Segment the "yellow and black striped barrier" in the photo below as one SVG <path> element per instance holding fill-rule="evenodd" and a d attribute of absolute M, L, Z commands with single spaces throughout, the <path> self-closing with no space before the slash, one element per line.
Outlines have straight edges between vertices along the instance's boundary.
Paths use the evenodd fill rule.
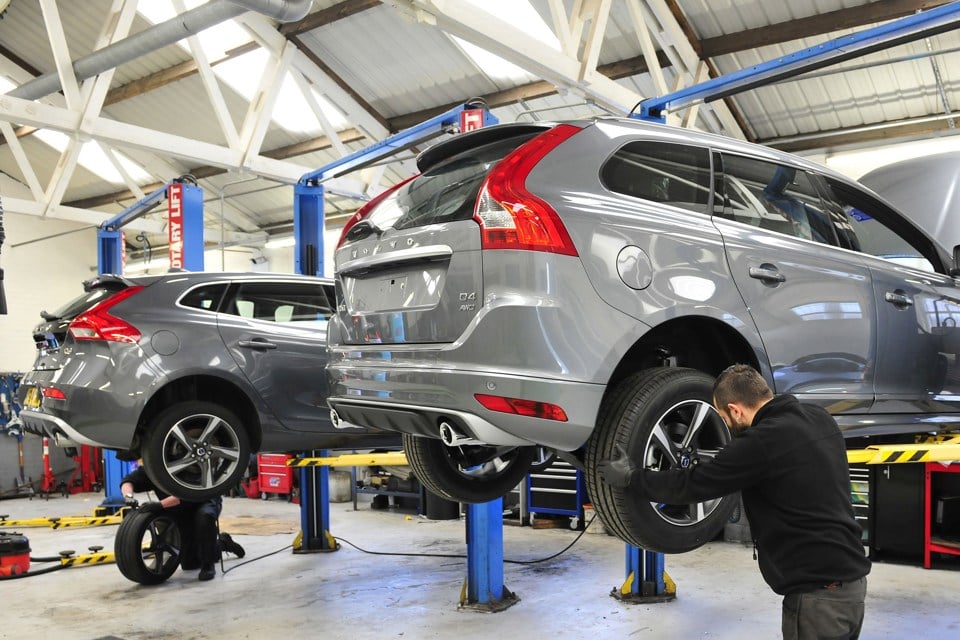
<path fill-rule="evenodd" d="M 286 465 L 292 467 L 345 466 L 405 466 L 409 464 L 404 452 L 399 451 L 395 452 L 370 453 L 362 454 L 345 454 L 327 457 L 313 457 L 293 458 L 286 461 Z"/>
<path fill-rule="evenodd" d="M 83 554 L 75 556 L 65 557 L 60 560 L 62 566 L 67 567 L 74 567 L 93 566 L 103 564 L 111 563 L 115 562 L 115 554 L 112 552 L 97 552 L 95 553 Z"/>
<path fill-rule="evenodd" d="M 122 509 L 118 514 L 107 516 L 74 516 L 46 517 L 27 519 L 0 519 L 0 527 L 49 527 L 53 529 L 76 527 L 89 527 L 111 525 L 120 525 L 123 515 Z"/>
<path fill-rule="evenodd" d="M 848 462 L 852 464 L 885 464 L 904 463 L 949 462 L 960 461 L 960 435 L 952 436 L 935 436 L 913 444 L 895 444 L 870 446 L 864 449 L 847 451 Z"/>

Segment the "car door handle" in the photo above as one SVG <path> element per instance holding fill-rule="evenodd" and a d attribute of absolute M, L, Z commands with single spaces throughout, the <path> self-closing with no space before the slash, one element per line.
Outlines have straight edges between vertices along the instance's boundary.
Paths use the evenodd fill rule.
<path fill-rule="evenodd" d="M 910 297 L 903 291 L 899 289 L 892 292 L 889 291 L 885 293 L 885 300 L 891 303 L 895 306 L 902 309 L 912 306 L 914 303 L 911 297 Z"/>
<path fill-rule="evenodd" d="M 786 278 L 774 265 L 765 263 L 757 267 L 750 267 L 747 272 L 751 278 L 760 280 L 768 284 L 781 283 L 785 282 Z"/>
<path fill-rule="evenodd" d="M 252 349 L 265 350 L 276 349 L 278 345 L 267 341 L 263 339 L 253 339 L 251 340 L 242 340 L 237 343 L 239 347 L 252 348 Z"/>

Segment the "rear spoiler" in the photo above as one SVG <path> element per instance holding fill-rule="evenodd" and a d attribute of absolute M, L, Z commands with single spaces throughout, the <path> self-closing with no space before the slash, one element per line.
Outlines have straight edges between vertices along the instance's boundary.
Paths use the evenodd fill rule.
<path fill-rule="evenodd" d="M 427 171 L 441 162 L 468 149 L 517 136 L 530 136 L 547 131 L 554 127 L 558 123 L 548 122 L 539 122 L 535 123 L 512 123 L 483 128 L 457 135 L 436 144 L 423 151 L 417 158 L 418 169 L 422 173 Z"/>

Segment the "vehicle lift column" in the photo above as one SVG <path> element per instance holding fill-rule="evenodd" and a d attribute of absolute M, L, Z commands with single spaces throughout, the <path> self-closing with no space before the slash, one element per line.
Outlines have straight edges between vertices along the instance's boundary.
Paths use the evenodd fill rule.
<path fill-rule="evenodd" d="M 122 274 L 125 263 L 125 248 L 122 227 L 150 212 L 166 198 L 168 202 L 168 228 L 171 268 L 202 272 L 204 265 L 203 214 L 203 199 L 202 190 L 192 182 L 192 178 L 182 177 L 164 185 L 139 202 L 132 205 L 116 216 L 103 222 L 97 230 L 98 274 Z M 132 463 L 118 460 L 114 451 L 103 449 L 104 471 L 103 482 L 106 497 L 101 507 L 114 513 L 126 504 L 120 490 L 120 480 L 132 470 Z"/>
<path fill-rule="evenodd" d="M 323 275 L 324 188 L 323 182 L 365 167 L 448 132 L 463 132 L 498 123 L 498 119 L 491 114 L 482 103 L 466 103 L 387 138 L 365 149 L 346 156 L 300 178 L 294 193 L 295 269 L 297 273 L 318 276 Z M 502 498 L 483 505 L 469 505 L 467 509 L 468 577 L 462 600 L 479 606 L 505 608 L 517 599 L 503 588 L 502 515 Z M 336 540 L 329 533 L 329 506 L 328 467 L 304 466 L 301 471 L 301 536 L 300 553 L 336 550 Z"/>

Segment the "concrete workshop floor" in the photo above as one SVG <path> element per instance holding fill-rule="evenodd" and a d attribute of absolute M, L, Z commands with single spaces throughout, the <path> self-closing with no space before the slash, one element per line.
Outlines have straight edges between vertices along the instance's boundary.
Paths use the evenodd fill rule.
<path fill-rule="evenodd" d="M 67 570 L 0 583 L 0 638 L 149 639 L 321 637 L 325 639 L 454 638 L 458 640 L 500 638 L 667 638 L 754 639 L 779 637 L 780 599 L 763 584 L 749 547 L 716 541 L 692 553 L 667 557 L 667 570 L 678 586 L 678 598 L 671 603 L 626 606 L 607 595 L 622 579 L 624 546 L 611 536 L 587 534 L 567 553 L 545 564 L 505 566 L 505 584 L 522 599 L 507 611 L 493 614 L 458 610 L 457 606 L 466 560 L 366 555 L 344 543 L 338 553 L 295 556 L 288 550 L 244 566 L 238 564 L 289 545 L 294 535 L 275 531 L 299 530 L 299 507 L 280 500 L 225 499 L 223 522 L 235 522 L 235 530 L 263 531 L 234 535 L 248 552 L 243 562 L 229 555 L 224 566 L 238 568 L 207 583 L 198 582 L 195 572 L 177 572 L 162 586 L 145 587 L 126 580 L 113 564 Z M 960 573 L 954 570 L 932 570 L 893 564 L 875 564 L 871 575 L 863 639 L 924 636 L 925 640 L 960 637 Z M 393 511 L 373 511 L 364 503 L 355 513 L 349 503 L 331 505 L 332 533 L 366 549 L 389 552 L 459 554 L 465 552 L 463 521 L 431 521 Z M 80 529 L 19 528 L 29 538 L 34 556 L 48 556 L 69 548 L 83 553 L 90 544 L 112 549 L 115 526 Z M 573 540 L 576 532 L 507 526 L 503 554 L 509 559 L 537 559 L 557 552 Z M 80 493 L 69 498 L 0 500 L 0 513 L 19 519 L 44 516 L 91 514 L 103 496 Z"/>

